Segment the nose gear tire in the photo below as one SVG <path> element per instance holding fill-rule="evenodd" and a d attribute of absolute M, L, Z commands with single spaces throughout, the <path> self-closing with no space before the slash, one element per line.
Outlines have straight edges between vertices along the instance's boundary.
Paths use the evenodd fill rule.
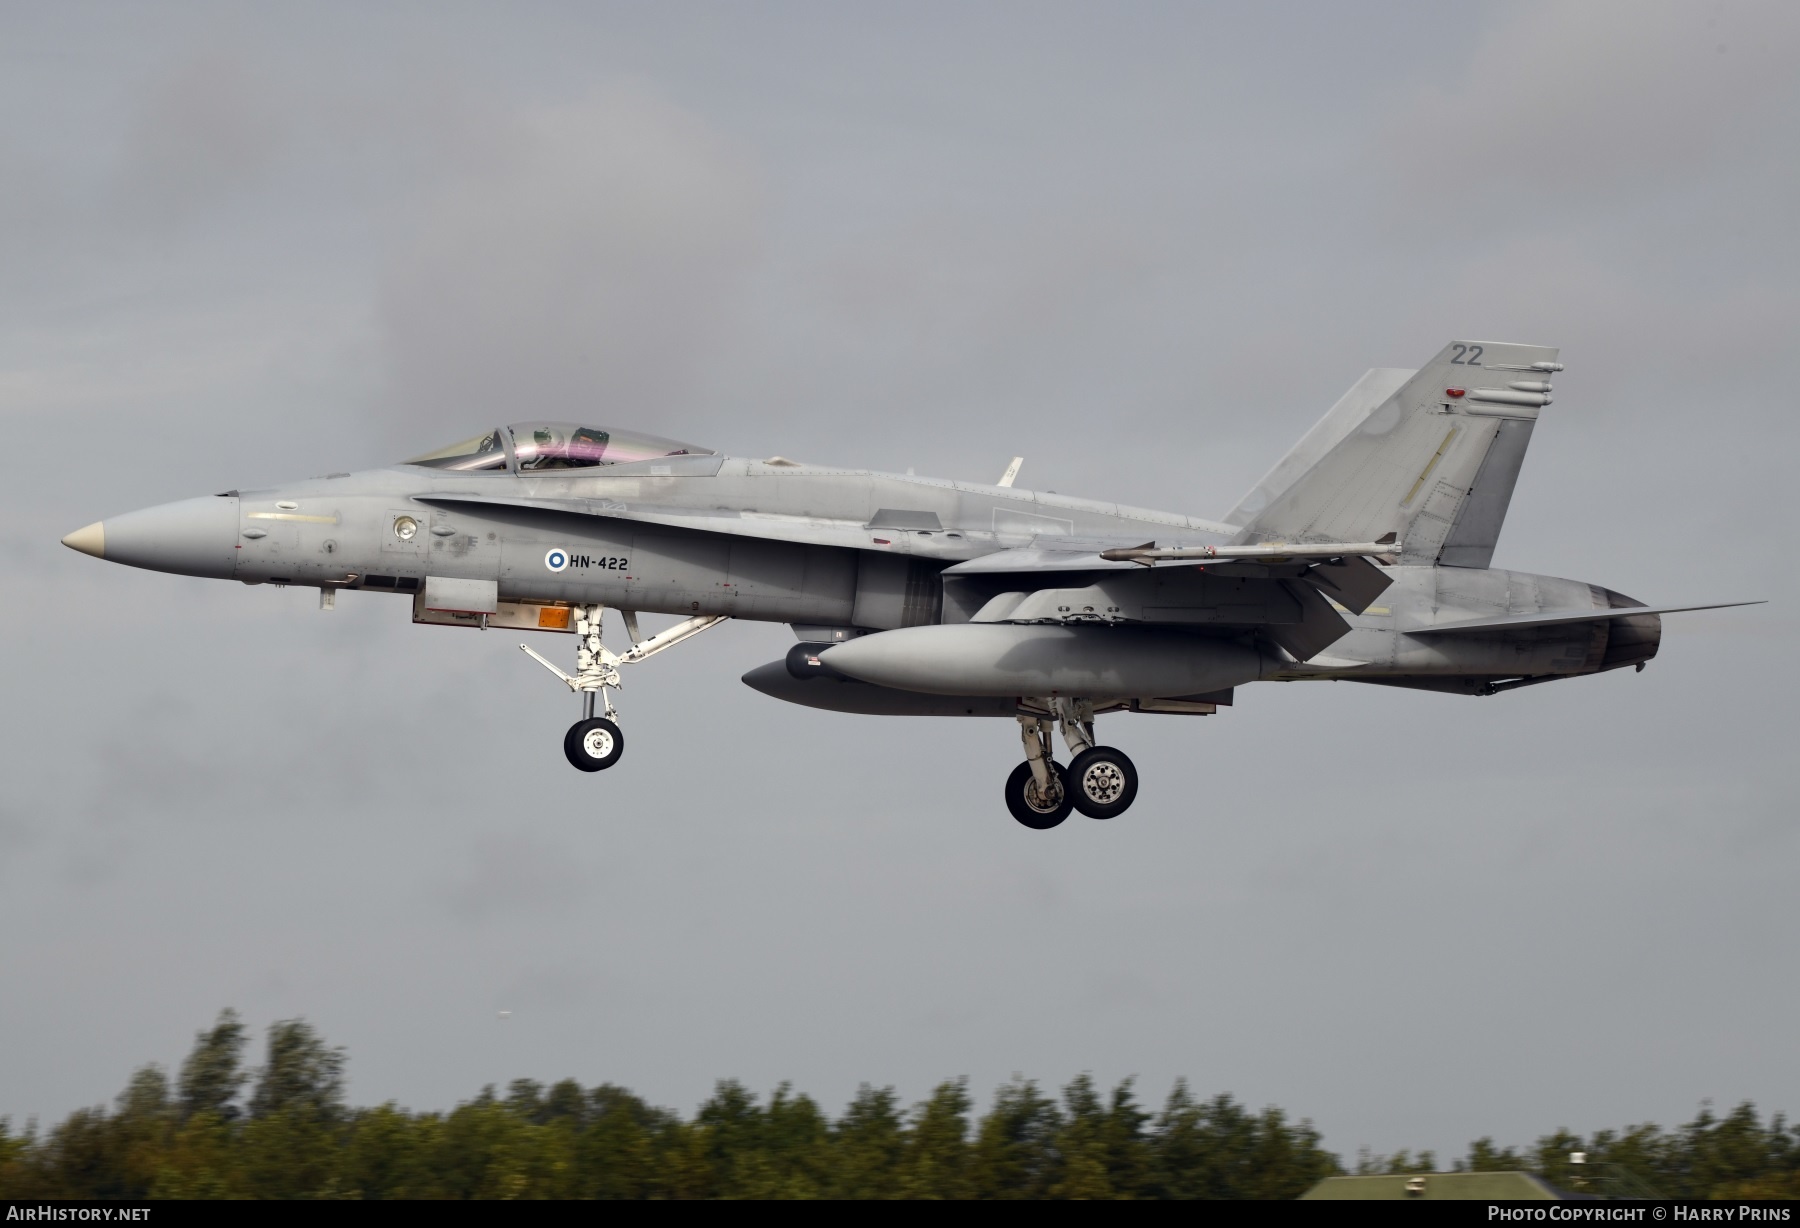
<path fill-rule="evenodd" d="M 599 771 L 614 765 L 623 753 L 623 733 L 613 721 L 603 718 L 592 718 L 578 722 L 570 728 L 565 737 L 565 754 L 571 764 L 581 770 L 589 772 Z"/>
<path fill-rule="evenodd" d="M 1083 751 L 1072 760 L 1065 773 L 1067 789 L 1075 809 L 1091 818 L 1105 820 L 1121 815 L 1133 802 L 1138 788 L 1138 774 L 1130 759 L 1116 748 L 1100 746 Z"/>
<path fill-rule="evenodd" d="M 1053 776 L 1061 785 L 1059 795 L 1053 804 L 1039 794 L 1031 766 L 1028 760 L 1015 768 L 1007 782 L 1005 792 L 1009 811 L 1019 823 L 1035 830 L 1045 830 L 1059 825 L 1071 812 L 1073 801 L 1069 778 L 1063 768 L 1053 762 L 1047 764 Z"/>

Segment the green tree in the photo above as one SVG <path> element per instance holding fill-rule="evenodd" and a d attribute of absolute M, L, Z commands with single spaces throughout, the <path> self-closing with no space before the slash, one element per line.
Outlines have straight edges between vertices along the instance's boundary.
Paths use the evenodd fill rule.
<path fill-rule="evenodd" d="M 243 1025 L 229 1010 L 197 1038 L 174 1087 L 159 1066 L 138 1069 L 111 1108 L 78 1109 L 45 1133 L 0 1119 L 0 1196 L 15 1198 L 777 1198 L 1292 1198 L 1340 1167 L 1308 1121 L 1293 1123 L 1276 1107 L 1252 1113 L 1227 1094 L 1199 1102 L 1180 1081 L 1153 1120 L 1138 1104 L 1128 1079 L 1104 1097 L 1087 1074 L 1073 1079 L 1055 1100 L 1020 1076 L 1003 1086 L 972 1133 L 966 1080 L 949 1081 L 903 1115 L 893 1089 L 862 1086 L 836 1123 L 784 1083 L 764 1102 L 736 1081 L 722 1080 L 689 1121 L 619 1087 L 516 1080 L 501 1099 L 491 1086 L 447 1114 L 409 1112 L 393 1104 L 351 1111 L 344 1103 L 344 1057 L 301 1019 L 275 1023 L 248 1104 L 241 1109 Z M 1720 1117 L 1704 1104 L 1693 1121 L 1668 1132 L 1650 1123 L 1583 1137 L 1561 1129 L 1520 1150 L 1480 1137 L 1456 1166 L 1461 1171 L 1536 1169 L 1555 1184 L 1598 1192 L 1744 1199 L 1800 1196 L 1800 1134 L 1779 1114 L 1765 1121 L 1748 1101 Z M 1430 1151 L 1376 1155 L 1363 1151 L 1359 1172 L 1414 1173 L 1437 1167 Z"/>
<path fill-rule="evenodd" d="M 1112 1182 L 1107 1127 L 1108 1115 L 1089 1075 L 1083 1073 L 1065 1088 L 1062 1121 L 1051 1146 L 1058 1163 L 1057 1179 L 1048 1191 L 1051 1197 L 1075 1200 L 1109 1199 L 1121 1196 Z"/>
<path fill-rule="evenodd" d="M 1270 1105 L 1253 1118 L 1250 1151 L 1240 1172 L 1233 1197 L 1266 1200 L 1291 1200 L 1322 1179 L 1340 1171 L 1335 1157 L 1323 1149 L 1320 1136 L 1309 1120 L 1289 1123 L 1283 1110 Z M 1437 1167 L 1431 1152 L 1420 1152 L 1420 1161 L 1431 1171 Z"/>
<path fill-rule="evenodd" d="M 336 1122 L 343 1114 L 343 1072 L 346 1060 L 343 1049 L 329 1047 L 306 1020 L 298 1019 L 274 1022 L 268 1030 L 266 1062 L 257 1074 L 249 1109 L 252 1118 L 266 1118 L 286 1112 L 305 1120 L 322 1123 Z"/>
<path fill-rule="evenodd" d="M 1571 1158 L 1575 1153 L 1591 1154 L 1591 1150 L 1581 1137 L 1563 1127 L 1553 1133 L 1540 1137 L 1534 1146 L 1530 1168 L 1559 1189 L 1573 1189 L 1577 1181 L 1586 1179 L 1586 1170 L 1578 1172 Z"/>
<path fill-rule="evenodd" d="M 902 1159 L 907 1144 L 905 1126 L 893 1087 L 877 1089 L 863 1083 L 832 1131 L 832 1166 L 825 1193 L 834 1199 L 891 1199 L 899 1196 L 902 1188 Z"/>
<path fill-rule="evenodd" d="M 445 1191 L 434 1164 L 441 1135 L 441 1120 L 436 1114 L 411 1115 L 390 1102 L 373 1109 L 358 1110 L 352 1116 L 342 1142 L 334 1185 L 344 1195 L 372 1200 L 443 1198 Z"/>
<path fill-rule="evenodd" d="M 1498 1148 L 1490 1137 L 1485 1136 L 1471 1143 L 1468 1156 L 1456 1165 L 1456 1171 L 1483 1172 L 1516 1171 L 1527 1169 L 1528 1163 L 1514 1148 Z"/>
<path fill-rule="evenodd" d="M 564 1079 L 553 1085 L 545 1096 L 540 1112 L 542 1121 L 546 1123 L 566 1119 L 579 1129 L 587 1124 L 588 1103 L 586 1094 L 578 1082 L 572 1079 Z"/>
<path fill-rule="evenodd" d="M 1320 1138 L 1309 1122 L 1290 1125 L 1281 1111 L 1271 1107 L 1253 1115 L 1225 1094 L 1203 1104 L 1194 1101 L 1183 1080 L 1178 1082 L 1154 1127 L 1157 1184 L 1160 1197 L 1192 1199 L 1292 1199 L 1321 1179 L 1340 1170 L 1336 1159 L 1320 1146 Z"/>
<path fill-rule="evenodd" d="M 10 1118 L 0 1117 L 0 1198 L 39 1198 L 55 1196 L 40 1167 L 40 1148 L 35 1122 L 29 1123 L 24 1133 L 13 1133 Z"/>
<path fill-rule="evenodd" d="M 201 1111 L 183 1121 L 160 1156 L 156 1178 L 148 1197 L 194 1200 L 211 1200 L 252 1196 L 247 1180 L 241 1169 L 234 1127 L 212 1111 Z"/>
<path fill-rule="evenodd" d="M 573 1140 L 534 1124 L 487 1089 L 478 1099 L 458 1106 L 445 1120 L 440 1145 L 434 1149 L 434 1162 L 444 1177 L 449 1197 L 471 1199 L 513 1200 L 562 1196 L 571 1184 L 574 1155 Z"/>
<path fill-rule="evenodd" d="M 707 1167 L 716 1183 L 710 1197 L 739 1197 L 747 1177 L 753 1183 L 760 1177 L 759 1166 L 752 1156 L 760 1148 L 762 1129 L 762 1114 L 754 1096 L 738 1080 L 718 1080 L 712 1096 L 696 1112 L 694 1126 L 704 1134 Z"/>
<path fill-rule="evenodd" d="M 227 1122 L 235 1120 L 240 1112 L 235 1102 L 249 1075 L 241 1069 L 242 1054 L 247 1042 L 247 1031 L 236 1011 L 228 1008 L 220 1012 L 211 1030 L 197 1033 L 194 1047 L 183 1063 L 179 1075 L 180 1112 L 184 1120 L 200 1113 L 210 1113 Z"/>
<path fill-rule="evenodd" d="M 811 1098 L 792 1095 L 788 1084 L 779 1085 L 766 1109 L 757 1104 L 756 1097 L 735 1080 L 722 1080 L 696 1115 L 696 1125 L 706 1130 L 708 1158 L 718 1183 L 717 1196 L 728 1198 L 814 1198 L 820 1196 L 829 1152 L 829 1127 Z"/>
<path fill-rule="evenodd" d="M 965 1078 L 940 1083 L 929 1098 L 915 1107 L 902 1149 L 897 1185 L 898 1197 L 917 1200 L 964 1199 L 975 1197 L 974 1159 L 969 1140 L 969 1116 L 972 1106 Z"/>
<path fill-rule="evenodd" d="M 1146 1129 L 1149 1117 L 1136 1102 L 1130 1078 L 1120 1083 L 1103 1103 L 1089 1076 L 1083 1074 L 1064 1089 L 1063 1126 L 1054 1145 L 1062 1164 L 1061 1176 L 1051 1192 L 1053 1197 L 1071 1199 L 1152 1197 L 1156 1187 L 1154 1154 Z"/>
<path fill-rule="evenodd" d="M 1062 1158 L 1055 1145 L 1064 1123 L 1056 1102 L 1040 1092 L 1035 1082 L 1017 1076 L 996 1090 L 994 1106 L 978 1125 L 974 1150 L 974 1180 L 977 1198 L 1030 1199 L 1047 1197 L 1062 1177 Z"/>
<path fill-rule="evenodd" d="M 343 1100 L 344 1050 L 330 1047 L 306 1021 L 298 1019 L 274 1022 L 268 1029 L 265 1063 L 256 1074 L 248 1120 L 235 1137 L 243 1176 L 254 1196 L 283 1199 L 339 1196 L 343 1192 L 338 1183 L 340 1128 L 347 1116 Z"/>
<path fill-rule="evenodd" d="M 587 1124 L 579 1139 L 578 1160 L 585 1184 L 584 1197 L 615 1199 L 639 1199 L 668 1193 L 670 1187 L 659 1183 L 674 1176 L 676 1188 L 685 1189 L 686 1173 L 677 1174 L 680 1161 L 660 1162 L 659 1157 L 673 1146 L 671 1137 L 681 1130 L 681 1122 L 668 1112 L 652 1109 L 630 1091 L 610 1085 L 600 1085 L 585 1094 L 582 1115 Z"/>
<path fill-rule="evenodd" d="M 531 1079 L 517 1079 L 509 1084 L 506 1102 L 508 1108 L 527 1121 L 539 1123 L 545 1120 L 543 1085 Z"/>
<path fill-rule="evenodd" d="M 121 1197 L 143 1198 L 153 1186 L 177 1119 L 177 1112 L 167 1076 L 160 1066 L 146 1066 L 135 1072 L 125 1091 L 119 1096 L 111 1125 L 120 1165 L 116 1183 Z"/>

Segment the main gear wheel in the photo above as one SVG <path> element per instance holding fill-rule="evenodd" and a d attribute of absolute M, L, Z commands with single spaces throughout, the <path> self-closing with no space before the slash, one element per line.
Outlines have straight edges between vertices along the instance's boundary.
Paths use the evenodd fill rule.
<path fill-rule="evenodd" d="M 1138 775 L 1132 762 L 1123 752 L 1111 747 L 1096 746 L 1083 751 L 1074 758 L 1065 773 L 1073 806 L 1086 816 L 1096 819 L 1109 819 L 1123 813 L 1132 803 L 1138 790 Z"/>
<path fill-rule="evenodd" d="M 1014 769 L 1006 784 L 1006 798 L 1009 810 L 1019 823 L 1035 830 L 1046 830 L 1060 824 L 1071 812 L 1074 802 L 1064 769 L 1052 761 L 1044 761 L 1053 781 L 1052 790 L 1041 790 L 1037 784 L 1031 762 L 1027 760 Z"/>

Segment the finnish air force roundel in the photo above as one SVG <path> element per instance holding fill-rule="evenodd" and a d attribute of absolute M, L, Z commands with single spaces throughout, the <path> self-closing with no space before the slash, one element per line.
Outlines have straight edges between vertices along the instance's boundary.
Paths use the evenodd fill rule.
<path fill-rule="evenodd" d="M 569 556 L 564 548 L 552 548 L 545 556 L 545 565 L 549 571 L 559 573 L 565 570 L 569 564 Z"/>

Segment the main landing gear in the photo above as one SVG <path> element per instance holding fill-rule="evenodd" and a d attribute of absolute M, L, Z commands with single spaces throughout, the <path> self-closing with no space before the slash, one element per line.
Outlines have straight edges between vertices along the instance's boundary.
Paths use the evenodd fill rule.
<path fill-rule="evenodd" d="M 1074 809 L 1093 819 L 1109 819 L 1125 812 L 1135 798 L 1139 782 L 1135 767 L 1123 751 L 1093 744 L 1094 705 L 1087 700 L 1050 699 L 1043 714 L 1022 713 L 1018 717 L 1026 758 L 1008 778 L 1005 792 L 1009 810 L 1020 824 L 1039 831 L 1058 826 Z M 1072 757 L 1067 769 L 1054 762 L 1050 738 L 1057 725 Z"/>
<path fill-rule="evenodd" d="M 603 646 L 601 637 L 603 605 L 574 606 L 575 630 L 578 638 L 577 671 L 572 677 L 524 643 L 520 647 L 582 697 L 584 717 L 568 730 L 564 739 L 565 756 L 576 769 L 593 773 L 613 766 L 622 756 L 624 741 L 618 715 L 608 691 L 622 688 L 617 666 L 635 664 L 727 620 L 725 615 L 692 617 L 646 640 L 640 641 L 635 611 L 621 611 L 633 647 L 624 654 L 614 654 Z M 596 716 L 596 695 L 603 705 L 603 715 Z"/>

